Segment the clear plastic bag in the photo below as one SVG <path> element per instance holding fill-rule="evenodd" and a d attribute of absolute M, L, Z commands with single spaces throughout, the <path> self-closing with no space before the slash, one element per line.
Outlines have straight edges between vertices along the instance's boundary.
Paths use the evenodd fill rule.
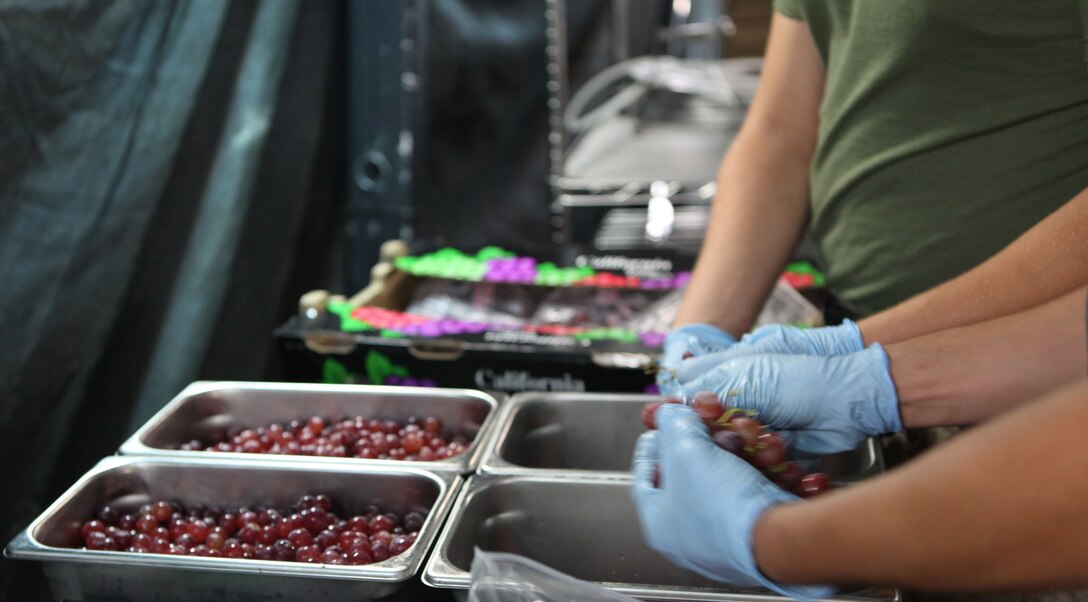
<path fill-rule="evenodd" d="M 472 282 L 445 279 L 426 279 L 414 291 L 412 299 L 405 311 L 411 314 L 438 319 L 452 318 L 468 322 L 478 322 L 494 324 L 519 325 L 525 324 L 540 302 L 535 290 L 515 284 Z"/>
<path fill-rule="evenodd" d="M 779 279 L 761 311 L 753 328 L 757 328 L 769 324 L 801 325 L 811 327 L 823 326 L 823 316 L 820 310 L 807 300 L 803 295 L 780 279 Z"/>
<path fill-rule="evenodd" d="M 597 327 L 622 328 L 631 320 L 652 305 L 658 299 L 664 295 L 663 291 L 620 288 L 562 287 L 553 290 L 545 297 L 531 320 L 535 324 L 571 326 L 592 328 Z"/>
<path fill-rule="evenodd" d="M 513 554 L 497 552 L 486 552 L 476 548 L 471 567 L 471 582 L 467 602 L 638 602 L 633 598 L 622 595 L 595 584 L 579 580 L 525 557 Z"/>
<path fill-rule="evenodd" d="M 767 299 L 752 329 L 769 324 L 782 324 L 812 327 L 823 326 L 823 316 L 821 311 L 796 290 L 780 279 Z M 683 290 L 677 288 L 636 314 L 625 326 L 639 332 L 668 332 L 678 312 L 683 298 Z"/>

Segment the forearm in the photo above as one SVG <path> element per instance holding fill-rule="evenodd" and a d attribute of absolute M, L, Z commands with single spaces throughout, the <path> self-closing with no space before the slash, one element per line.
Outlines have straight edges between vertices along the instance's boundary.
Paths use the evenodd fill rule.
<path fill-rule="evenodd" d="M 997 254 L 972 270 L 931 290 L 916 296 L 890 309 L 863 320 L 859 324 L 866 344 L 877 342 L 888 344 L 948 328 L 975 323 L 1024 310 L 1058 297 L 1088 283 L 1088 263 L 1083 260 L 1088 252 L 1088 188 Z"/>
<path fill-rule="evenodd" d="M 798 240 L 807 218 L 808 160 L 803 156 L 799 157 L 790 136 L 765 133 L 754 127 L 741 134 L 723 163 L 718 182 L 718 191 L 704 244 L 675 323 L 707 322 L 717 326 L 737 337 L 748 331 Z"/>
<path fill-rule="evenodd" d="M 1080 289 L 1036 308 L 982 323 L 951 329 L 886 346 L 899 399 L 899 406 L 904 426 L 915 427 L 977 423 L 1001 413 L 1018 404 L 1033 400 L 1055 389 L 1083 379 L 1088 361 L 1085 327 L 1086 289 Z"/>
<path fill-rule="evenodd" d="M 965 434 L 889 474 L 808 502 L 777 506 L 765 514 L 755 528 L 754 545 L 758 565 L 769 578 L 786 583 L 827 583 L 893 586 L 930 591 L 982 591 L 1067 588 L 1088 585 L 1088 513 L 1088 438 L 1088 384 L 1079 384 Z"/>
<path fill-rule="evenodd" d="M 777 14 L 773 17 L 760 87 L 742 129 L 723 162 L 718 176 L 718 190 L 703 247 L 675 324 L 709 322 L 738 337 L 750 328 L 801 234 L 808 214 L 809 169 L 816 143 L 819 105 L 823 94 L 824 70 L 807 25 Z"/>

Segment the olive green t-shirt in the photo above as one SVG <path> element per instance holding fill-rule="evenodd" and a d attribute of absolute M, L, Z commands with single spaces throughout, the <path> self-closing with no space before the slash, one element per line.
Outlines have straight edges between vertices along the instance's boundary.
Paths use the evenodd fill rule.
<path fill-rule="evenodd" d="M 832 288 L 847 307 L 863 315 L 876 312 L 960 274 L 987 259 L 1088 185 L 1088 0 L 775 0 L 776 11 L 808 24 L 826 69 L 826 86 L 821 106 L 818 144 L 811 171 L 811 228 Z"/>

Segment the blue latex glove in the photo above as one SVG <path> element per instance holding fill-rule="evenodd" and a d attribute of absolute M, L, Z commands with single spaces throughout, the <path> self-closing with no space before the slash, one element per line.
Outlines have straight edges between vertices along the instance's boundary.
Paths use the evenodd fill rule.
<path fill-rule="evenodd" d="M 726 406 L 756 411 L 758 420 L 785 434 L 794 450 L 803 454 L 823 455 L 853 449 L 868 437 L 902 430 L 896 390 L 890 373 L 888 357 L 880 345 L 875 343 L 866 350 L 846 355 L 832 357 L 766 354 L 735 356 L 700 374 L 695 374 L 699 366 L 681 367 L 682 393 L 687 399 L 698 391 L 713 390 Z"/>
<path fill-rule="evenodd" d="M 847 320 L 838 326 L 805 329 L 777 324 L 765 326 L 743 336 L 740 341 L 726 349 L 692 358 L 680 365 L 685 370 L 675 372 L 676 380 L 682 388 L 691 378 L 699 376 L 727 360 L 743 355 L 764 354 L 791 354 L 825 356 L 845 355 L 863 350 L 864 344 L 860 331 L 854 322 Z M 681 394 L 674 384 L 669 394 L 676 395 Z"/>
<path fill-rule="evenodd" d="M 814 355 L 829 356 L 853 353 L 864 349 L 864 343 L 859 329 L 853 321 L 845 319 L 841 325 L 807 329 L 777 324 L 767 325 L 743 336 L 740 341 L 734 348 L 750 353 L 768 353 Z"/>
<path fill-rule="evenodd" d="M 635 479 L 632 494 L 644 536 L 648 545 L 678 565 L 708 577 L 742 587 L 764 586 L 784 595 L 800 599 L 823 597 L 833 593 L 833 588 L 818 586 L 787 586 L 770 581 L 758 570 L 752 549 L 754 528 L 761 515 L 773 505 L 801 501 L 797 497 L 774 485 L 744 461 L 718 448 L 693 410 L 687 406 L 666 404 L 656 412 L 658 430 L 642 434 L 635 449 L 633 465 Z M 660 470 L 660 488 L 654 488 L 652 481 L 655 466 Z"/>
<path fill-rule="evenodd" d="M 666 336 L 663 347 L 663 354 L 660 360 L 657 381 L 660 390 L 663 394 L 672 395 L 679 393 L 679 384 L 676 380 L 676 374 L 686 353 L 699 356 L 722 351 L 736 343 L 736 339 L 731 335 L 712 325 L 700 323 L 691 323 L 679 327 L 673 330 Z"/>

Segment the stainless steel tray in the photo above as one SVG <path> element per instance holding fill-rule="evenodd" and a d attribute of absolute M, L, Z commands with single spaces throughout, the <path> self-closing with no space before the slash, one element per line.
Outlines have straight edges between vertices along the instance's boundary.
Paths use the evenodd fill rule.
<path fill-rule="evenodd" d="M 264 461 L 316 464 L 383 465 L 465 473 L 474 472 L 482 453 L 482 442 L 492 427 L 499 403 L 492 395 L 475 390 L 376 386 L 249 382 L 194 382 L 187 387 L 122 444 L 119 453 L 126 455 L 204 458 L 210 457 L 258 459 Z M 446 427 L 471 439 L 468 448 L 459 456 L 435 461 L 409 461 L 177 450 L 176 445 L 194 438 L 210 439 L 235 426 L 252 427 L 307 418 L 314 415 L 325 417 L 343 415 L 405 420 L 410 416 L 430 415 L 441 419 Z"/>
<path fill-rule="evenodd" d="M 489 440 L 479 469 L 479 473 L 534 476 L 555 476 L 629 479 L 632 453 L 638 436 L 647 430 L 641 421 L 640 409 L 643 404 L 660 399 L 660 396 L 620 394 L 550 393 L 523 393 L 509 398 L 499 413 L 494 433 Z M 873 439 L 854 450 L 820 458 L 816 469 L 826 473 L 839 482 L 859 480 L 884 471 L 882 452 Z"/>
<path fill-rule="evenodd" d="M 462 481 L 453 473 L 434 473 L 406 467 L 278 465 L 262 462 L 160 458 L 129 458 L 117 456 L 103 459 L 7 546 L 5 557 L 40 561 L 57 600 L 109 599 L 177 601 L 358 599 L 380 597 L 394 593 L 419 571 Z M 323 492 L 350 512 L 372 503 L 394 511 L 426 510 L 428 514 L 415 545 L 406 552 L 383 562 L 359 566 L 336 566 L 273 561 L 78 550 L 80 524 L 106 502 L 122 509 L 160 498 L 217 506 L 246 505 L 289 506 L 304 494 Z"/>
<path fill-rule="evenodd" d="M 763 589 L 736 589 L 679 568 L 644 544 L 626 482 L 608 479 L 574 479 L 488 475 L 471 476 L 458 497 L 422 575 L 425 584 L 438 588 L 467 589 L 470 584 L 470 569 L 474 548 L 518 554 L 543 563 L 563 573 L 642 599 L 756 601 L 785 599 Z M 897 601 L 901 599 L 895 590 L 868 590 L 836 597 L 831 600 Z"/>

